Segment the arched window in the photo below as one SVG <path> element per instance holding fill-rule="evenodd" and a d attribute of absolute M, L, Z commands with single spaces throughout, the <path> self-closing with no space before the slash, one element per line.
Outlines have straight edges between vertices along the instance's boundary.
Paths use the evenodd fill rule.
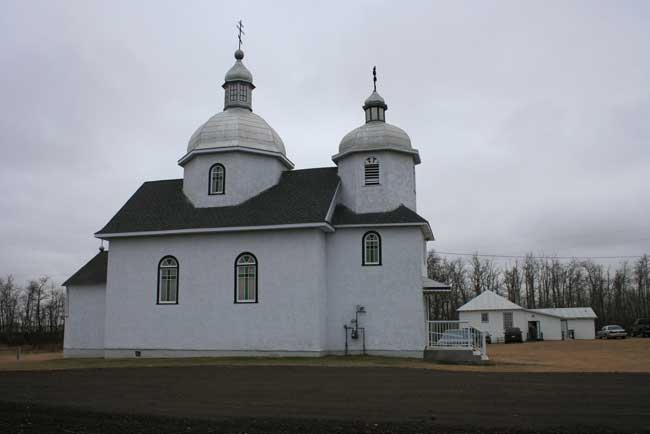
<path fill-rule="evenodd" d="M 178 261 L 173 256 L 167 256 L 162 258 L 158 266 L 158 289 L 157 304 L 178 304 L 178 290 L 179 268 Z"/>
<path fill-rule="evenodd" d="M 225 194 L 225 169 L 223 165 L 218 163 L 211 166 L 209 173 L 209 194 L 214 195 Z"/>
<path fill-rule="evenodd" d="M 235 262 L 235 303 L 257 303 L 258 299 L 258 290 L 257 286 L 258 280 L 257 261 L 254 255 L 246 252 L 239 255 Z"/>
<path fill-rule="evenodd" d="M 370 157 L 365 160 L 364 165 L 365 185 L 378 185 L 380 180 L 379 175 L 380 177 L 379 168 L 379 161 L 374 157 Z"/>
<path fill-rule="evenodd" d="M 362 241 L 362 256 L 363 260 L 362 264 L 365 266 L 372 265 L 381 265 L 381 237 L 377 232 L 371 231 L 364 234 Z"/>

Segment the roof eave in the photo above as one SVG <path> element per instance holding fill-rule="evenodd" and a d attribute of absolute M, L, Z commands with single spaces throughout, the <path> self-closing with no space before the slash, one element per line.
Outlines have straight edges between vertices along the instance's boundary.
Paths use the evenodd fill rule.
<path fill-rule="evenodd" d="M 403 153 L 408 154 L 413 156 L 414 162 L 416 165 L 421 163 L 419 152 L 417 149 L 407 150 L 389 146 L 383 146 L 370 149 L 353 149 L 340 152 L 332 156 L 331 158 L 334 163 L 336 163 L 342 158 L 348 155 L 355 153 L 364 153 L 382 151 L 389 151 Z"/>
<path fill-rule="evenodd" d="M 410 222 L 408 223 L 370 223 L 348 224 L 338 224 L 334 225 L 334 228 L 344 228 L 367 227 L 420 227 L 427 241 L 433 241 L 434 237 L 428 222 Z"/>
<path fill-rule="evenodd" d="M 285 155 L 279 152 L 267 151 L 249 147 L 241 146 L 229 146 L 227 147 L 219 147 L 195 149 L 187 153 L 178 160 L 178 165 L 182 167 L 189 161 L 197 155 L 227 152 L 236 152 L 236 151 L 261 155 L 271 156 L 277 158 L 289 169 L 293 169 L 295 166 Z"/>
<path fill-rule="evenodd" d="M 108 233 L 97 232 L 93 235 L 97 238 L 107 240 L 118 238 L 140 237 L 151 236 L 179 235 L 208 233 L 233 232 L 241 232 L 271 230 L 304 229 L 320 229 L 326 232 L 334 232 L 335 228 L 327 222 L 316 222 L 312 223 L 289 224 L 279 225 L 267 225 L 249 226 L 227 227 L 200 228 L 184 229 L 161 230 L 153 231 L 143 231 Z"/>

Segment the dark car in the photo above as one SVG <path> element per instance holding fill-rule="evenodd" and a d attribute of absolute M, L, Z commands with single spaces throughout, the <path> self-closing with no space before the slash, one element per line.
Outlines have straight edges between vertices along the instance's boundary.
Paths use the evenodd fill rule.
<path fill-rule="evenodd" d="M 504 339 L 505 343 L 509 343 L 516 342 L 520 343 L 523 342 L 522 333 L 520 329 L 516 327 L 511 327 L 513 328 L 507 328 L 505 331 Z"/>
<path fill-rule="evenodd" d="M 631 330 L 631 335 L 634 336 L 646 337 L 650 337 L 650 318 L 638 318 L 633 324 Z"/>

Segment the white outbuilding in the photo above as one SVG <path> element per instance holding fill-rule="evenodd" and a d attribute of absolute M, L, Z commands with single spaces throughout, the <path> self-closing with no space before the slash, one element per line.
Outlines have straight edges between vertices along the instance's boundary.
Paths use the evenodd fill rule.
<path fill-rule="evenodd" d="M 521 329 L 523 340 L 554 340 L 577 339 L 595 339 L 595 321 L 597 317 L 594 311 L 589 307 L 534 309 L 526 309 L 491 291 L 485 291 L 464 305 L 457 309 L 460 321 L 489 334 L 494 342 L 503 340 L 505 328 L 515 327 Z"/>

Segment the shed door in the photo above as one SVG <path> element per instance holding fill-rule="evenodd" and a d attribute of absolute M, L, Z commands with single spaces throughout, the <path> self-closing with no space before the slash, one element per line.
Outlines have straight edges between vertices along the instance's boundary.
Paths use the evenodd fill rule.
<path fill-rule="evenodd" d="M 562 340 L 563 340 L 567 339 L 568 335 L 568 324 L 567 320 L 561 320 L 561 328 Z"/>

